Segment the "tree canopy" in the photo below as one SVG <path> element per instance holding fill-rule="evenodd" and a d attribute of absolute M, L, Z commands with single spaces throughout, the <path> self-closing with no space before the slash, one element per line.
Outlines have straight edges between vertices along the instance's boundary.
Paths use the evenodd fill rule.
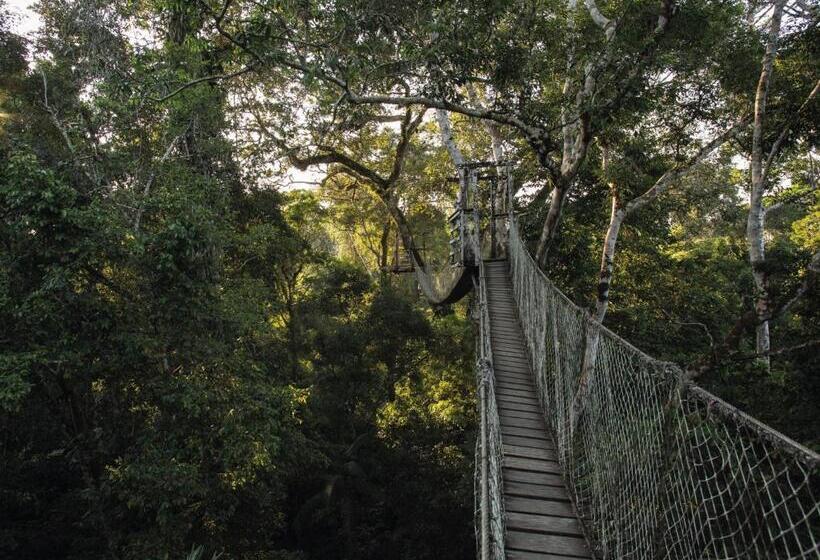
<path fill-rule="evenodd" d="M 532 253 L 554 281 L 594 317 L 646 352 L 682 364 L 700 384 L 808 446 L 820 450 L 819 296 L 820 208 L 817 161 L 819 10 L 803 0 L 638 0 L 332 1 L 214 0 L 39 0 L 40 31 L 20 37 L 7 7 L 0 1 L 0 313 L 0 555 L 18 558 L 203 558 L 268 559 L 473 557 L 474 354 L 469 300 L 445 308 L 426 305 L 413 276 L 389 273 L 406 253 L 417 275 L 448 264 L 447 217 L 459 190 L 456 163 L 479 160 L 514 162 L 515 206 Z"/>

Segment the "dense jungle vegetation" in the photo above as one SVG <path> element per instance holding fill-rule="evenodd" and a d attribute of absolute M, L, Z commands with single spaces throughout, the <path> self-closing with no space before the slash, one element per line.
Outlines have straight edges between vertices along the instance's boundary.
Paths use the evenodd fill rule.
<path fill-rule="evenodd" d="M 276 560 L 473 558 L 474 338 L 468 299 L 445 308 L 427 305 L 412 274 L 389 273 L 399 245 L 432 267 L 447 261 L 446 219 L 457 190 L 455 163 L 477 159 L 515 162 L 518 210 L 534 255 L 557 284 L 605 325 L 651 355 L 680 363 L 707 388 L 810 448 L 820 449 L 820 293 L 820 199 L 816 145 L 820 10 L 808 1 L 510 0 L 396 2 L 391 0 L 39 0 L 40 31 L 21 37 L 9 6 L 0 2 L 0 556 L 18 559 L 64 558 Z"/>

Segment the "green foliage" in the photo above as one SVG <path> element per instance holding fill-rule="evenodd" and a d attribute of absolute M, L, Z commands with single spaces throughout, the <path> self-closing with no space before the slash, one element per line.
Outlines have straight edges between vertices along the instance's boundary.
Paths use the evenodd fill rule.
<path fill-rule="evenodd" d="M 29 43 L 12 33 L 0 2 L 0 428 L 0 557 L 283 560 L 473 558 L 472 454 L 475 435 L 472 333 L 464 304 L 436 314 L 420 302 L 414 279 L 387 275 L 398 234 L 384 201 L 396 202 L 433 266 L 447 259 L 446 215 L 455 192 L 454 171 L 428 114 L 412 139 L 390 192 L 338 162 L 329 164 L 317 190 L 279 192 L 298 158 L 336 149 L 385 178 L 393 174 L 400 109 L 350 104 L 350 93 L 412 93 L 463 103 L 473 84 L 486 107 L 556 132 L 569 99 L 562 86 L 612 50 L 589 105 L 595 140 L 578 175 L 550 258 L 549 273 L 576 301 L 592 304 L 613 182 L 626 200 L 643 193 L 664 170 L 687 161 L 704 133 L 748 112 L 764 44 L 737 2 L 682 1 L 665 36 L 652 38 L 658 6 L 655 1 L 599 1 L 602 11 L 619 21 L 611 46 L 585 8 L 569 14 L 564 0 L 464 2 L 338 1 L 319 3 L 41 0 L 44 30 Z M 606 324 L 652 355 L 685 363 L 704 355 L 750 306 L 753 286 L 744 243 L 746 174 L 732 158 L 748 151 L 749 138 L 743 135 L 623 225 Z M 774 298 L 789 297 L 806 277 L 806 263 L 818 246 L 818 199 L 814 187 L 815 102 L 791 123 L 815 81 L 817 42 L 809 32 L 786 36 L 775 69 L 766 145 L 790 122 L 771 180 L 767 268 Z M 816 346 L 804 345 L 775 356 L 768 372 L 749 359 L 751 336 L 741 336 L 734 362 L 709 373 L 705 385 L 809 445 L 818 445 Z M 501 125 L 517 178 L 534 195 L 522 208 L 525 235 L 534 242 L 544 221 L 552 179 L 524 140 Z M 772 327 L 775 342 L 818 340 L 816 285 Z M 487 159 L 491 146 L 482 123 L 454 115 L 453 124 L 461 150 L 468 159 Z M 645 76 L 623 91 L 619 82 L 635 64 Z M 346 79 L 346 96 L 327 76 Z M 603 148 L 619 154 L 604 167 Z"/>

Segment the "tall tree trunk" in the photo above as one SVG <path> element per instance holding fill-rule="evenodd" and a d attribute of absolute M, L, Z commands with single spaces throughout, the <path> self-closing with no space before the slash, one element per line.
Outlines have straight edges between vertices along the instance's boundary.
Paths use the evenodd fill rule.
<path fill-rule="evenodd" d="M 535 258 L 539 265 L 543 268 L 546 264 L 546 260 L 550 246 L 553 240 L 559 224 L 564 203 L 569 189 L 563 181 L 558 181 L 552 191 L 549 209 L 543 225 L 536 251 Z"/>
<path fill-rule="evenodd" d="M 442 143 L 448 152 L 453 162 L 457 167 L 465 163 L 464 157 L 455 142 L 451 124 L 448 112 L 442 109 L 436 109 L 436 118 L 439 126 Z"/>
<path fill-rule="evenodd" d="M 575 431 L 584 407 L 584 400 L 588 391 L 588 385 L 591 374 L 596 364 L 597 354 L 600 338 L 600 330 L 599 326 L 604 320 L 608 307 L 610 285 L 613 275 L 615 251 L 620 228 L 627 215 L 627 211 L 621 203 L 620 199 L 613 187 L 612 203 L 610 219 L 602 250 L 596 299 L 595 312 L 588 325 L 584 352 L 579 379 L 579 386 L 572 403 L 570 414 L 570 424 L 571 432 Z"/>
<path fill-rule="evenodd" d="M 622 205 L 618 196 L 613 194 L 610 220 L 603 246 L 600 265 L 595 312 L 594 316 L 597 322 L 602 323 L 605 317 L 608 307 L 610 285 L 613 275 L 615 252 L 620 228 L 627 215 L 627 211 Z"/>
<path fill-rule="evenodd" d="M 770 301 L 769 282 L 765 259 L 765 210 L 763 202 L 766 186 L 763 164 L 763 138 L 767 100 L 774 59 L 776 55 L 785 0 L 780 0 L 775 3 L 768 34 L 768 38 L 755 98 L 752 147 L 750 162 L 751 180 L 750 207 L 747 222 L 747 239 L 750 263 L 755 284 L 755 310 L 759 319 L 768 315 Z M 771 345 L 770 341 L 769 322 L 762 319 L 756 329 L 756 354 L 768 365 L 769 360 L 768 355 Z"/>

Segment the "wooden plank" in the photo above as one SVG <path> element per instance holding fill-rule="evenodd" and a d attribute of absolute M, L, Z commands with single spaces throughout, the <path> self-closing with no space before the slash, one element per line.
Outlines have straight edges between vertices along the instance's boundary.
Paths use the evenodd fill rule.
<path fill-rule="evenodd" d="M 505 512 L 512 512 L 562 517 L 577 518 L 571 503 L 560 501 L 556 501 L 533 499 L 518 497 L 511 497 L 505 500 Z"/>
<path fill-rule="evenodd" d="M 513 373 L 526 374 L 530 374 L 529 366 L 528 362 L 499 355 L 493 355 L 493 366 L 503 371 L 509 371 Z M 531 376 L 531 378 L 535 378 Z"/>
<path fill-rule="evenodd" d="M 524 350 L 515 348 L 508 343 L 499 344 L 494 342 L 492 345 L 493 355 L 495 359 L 503 358 L 505 359 L 510 358 L 516 361 L 519 361 L 529 365 L 529 361 Z"/>
<path fill-rule="evenodd" d="M 511 409 L 521 407 L 527 407 L 536 409 L 541 412 L 540 403 L 535 398 L 523 399 L 510 398 L 496 394 L 496 405 L 498 409 L 504 408 Z"/>
<path fill-rule="evenodd" d="M 500 364 L 506 363 L 511 365 L 529 368 L 530 364 L 527 357 L 521 353 L 510 351 L 504 348 L 501 348 L 497 351 L 494 350 L 493 354 L 494 362 Z"/>
<path fill-rule="evenodd" d="M 534 398 L 537 396 L 536 387 L 532 381 L 526 380 L 518 380 L 506 377 L 499 377 L 494 380 L 496 381 L 495 385 L 497 389 L 522 391 Z"/>
<path fill-rule="evenodd" d="M 500 415 L 503 412 L 522 412 L 539 415 L 540 418 L 545 418 L 541 407 L 536 403 L 526 402 L 528 403 L 519 403 L 504 401 L 500 401 L 496 398 L 496 405 Z"/>
<path fill-rule="evenodd" d="M 494 356 L 507 356 L 523 358 L 527 363 L 529 368 L 529 360 L 527 352 L 523 345 L 523 343 L 519 349 L 514 348 L 510 342 L 499 343 L 493 340 L 491 346 Z"/>
<path fill-rule="evenodd" d="M 523 341 L 512 339 L 501 339 L 493 334 L 491 341 L 491 346 L 494 352 L 509 353 L 514 352 L 520 356 L 527 356 L 526 348 Z"/>
<path fill-rule="evenodd" d="M 515 468 L 521 470 L 527 470 L 537 472 L 546 472 L 556 474 L 561 474 L 560 466 L 557 462 L 538 459 L 533 459 L 510 456 L 505 456 L 503 464 L 511 468 Z"/>
<path fill-rule="evenodd" d="M 511 381 L 526 382 L 532 386 L 532 390 L 535 392 L 536 388 L 533 377 L 528 375 L 516 372 L 496 370 L 495 373 L 495 379 L 499 381 L 503 381 L 507 380 Z"/>
<path fill-rule="evenodd" d="M 495 340 L 496 338 L 507 337 L 517 338 L 521 340 L 522 344 L 524 343 L 523 334 L 517 329 L 509 326 L 499 325 L 492 323 L 491 326 L 491 340 Z"/>
<path fill-rule="evenodd" d="M 542 412 L 540 406 L 530 403 L 519 403 L 497 402 L 498 409 L 501 410 L 528 412 L 539 414 Z"/>
<path fill-rule="evenodd" d="M 535 391 L 532 389 L 523 389 L 520 387 L 513 387 L 496 383 L 495 391 L 497 395 L 504 396 L 535 399 Z"/>
<path fill-rule="evenodd" d="M 496 377 L 506 377 L 508 376 L 533 382 L 535 381 L 535 377 L 527 370 L 525 370 L 522 366 L 518 366 L 511 364 L 502 364 L 494 360 L 494 369 L 496 373 Z"/>
<path fill-rule="evenodd" d="M 546 441 L 550 441 L 549 437 L 544 429 L 531 429 L 505 425 L 502 424 L 501 429 L 502 436 L 514 436 L 527 437 L 533 439 L 540 439 Z"/>
<path fill-rule="evenodd" d="M 524 412 L 542 415 L 542 411 L 539 405 L 535 402 L 518 402 L 502 401 L 497 398 L 496 401 L 496 405 L 500 414 L 503 411 L 514 412 L 512 411 Z"/>
<path fill-rule="evenodd" d="M 535 381 L 535 376 L 531 374 L 528 367 L 522 364 L 518 364 L 506 361 L 501 361 L 497 358 L 493 360 L 494 368 L 500 375 L 509 374 L 528 379 L 528 380 Z"/>
<path fill-rule="evenodd" d="M 519 337 L 519 334 L 499 334 L 494 326 L 491 335 L 491 345 L 494 350 L 498 347 L 498 351 L 508 353 L 514 352 L 520 356 L 527 357 L 528 355 L 523 339 L 519 341 L 507 339 L 508 340 L 500 340 L 501 336 L 514 337 Z"/>
<path fill-rule="evenodd" d="M 499 402 L 503 402 L 523 404 L 528 404 L 533 405 L 540 406 L 540 404 L 536 397 L 531 395 L 527 396 L 507 396 L 496 393 L 496 400 Z"/>
<path fill-rule="evenodd" d="M 514 391 L 524 391 L 527 395 L 536 396 L 536 390 L 533 384 L 525 382 L 518 382 L 505 379 L 496 379 L 495 388 L 496 386 L 496 392 L 513 390 Z"/>
<path fill-rule="evenodd" d="M 518 468 L 538 471 L 539 466 L 548 469 L 543 472 L 553 472 L 554 468 L 553 463 L 558 463 L 558 459 L 557 450 L 553 448 L 531 446 L 522 446 L 506 442 L 506 436 L 502 433 L 502 445 L 505 458 L 527 460 L 519 464 L 523 466 L 521 466 L 511 463 L 507 465 L 511 468 Z M 541 465 L 541 463 L 551 463 L 548 465 Z"/>
<path fill-rule="evenodd" d="M 529 391 L 535 393 L 535 387 L 534 383 L 530 380 L 520 380 L 508 377 L 496 377 L 496 386 L 505 386 L 514 389 L 519 389 Z"/>
<path fill-rule="evenodd" d="M 510 356 L 520 358 L 526 358 L 526 352 L 522 342 L 499 341 L 494 339 L 490 342 L 493 348 L 494 354 L 502 354 L 506 356 Z"/>
<path fill-rule="evenodd" d="M 545 421 L 541 419 L 535 420 L 510 417 L 504 417 L 503 422 L 504 426 L 527 428 L 537 430 L 542 430 L 546 431 Z"/>
<path fill-rule="evenodd" d="M 537 398 L 535 390 L 535 384 L 525 387 L 518 385 L 507 383 L 507 380 L 502 377 L 495 377 L 496 392 L 503 390 L 504 391 L 515 391 L 520 394 L 511 396 L 515 396 L 528 397 L 532 399 Z M 503 387 L 499 386 L 503 385 Z"/>
<path fill-rule="evenodd" d="M 496 382 L 523 385 L 527 387 L 519 387 L 530 392 L 535 396 L 537 388 L 534 377 L 520 372 L 509 371 L 507 368 L 497 368 L 495 378 Z"/>
<path fill-rule="evenodd" d="M 541 421 L 541 422 L 545 422 L 543 415 L 539 410 L 514 410 L 499 407 L 499 412 L 502 418 L 503 417 L 522 418 Z"/>
<path fill-rule="evenodd" d="M 510 329 L 506 330 L 504 328 L 494 325 L 491 328 L 491 340 L 492 344 L 496 344 L 495 340 L 505 338 L 519 339 L 523 348 L 524 341 L 523 336 L 520 332 L 516 332 Z M 522 351 L 526 354 L 526 348 Z"/>
<path fill-rule="evenodd" d="M 493 321 L 491 318 L 490 325 L 491 332 L 493 336 L 502 335 L 517 337 L 520 337 L 523 341 L 523 333 L 518 325 L 504 321 Z"/>
<path fill-rule="evenodd" d="M 526 348 L 524 344 L 523 337 L 518 335 L 514 336 L 510 335 L 505 337 L 496 335 L 495 334 L 491 336 L 491 345 L 501 353 L 513 353 L 517 356 L 526 355 Z"/>
<path fill-rule="evenodd" d="M 494 369 L 497 369 L 495 378 L 500 381 L 506 381 L 512 383 L 525 384 L 533 390 L 535 389 L 534 381 L 534 377 L 522 372 L 511 371 L 507 368 L 500 367 L 499 365 L 494 364 Z"/>
<path fill-rule="evenodd" d="M 508 333 L 501 333 L 493 334 L 492 337 L 493 343 L 497 340 L 510 341 L 517 343 L 523 348 L 525 342 L 522 331 L 516 332 L 512 331 Z"/>
<path fill-rule="evenodd" d="M 507 560 L 579 560 L 579 557 L 573 556 L 559 555 L 547 553 L 541 553 L 528 551 L 512 550 L 508 549 L 505 554 Z"/>
<path fill-rule="evenodd" d="M 490 321 L 491 325 L 500 325 L 511 329 L 515 328 L 520 330 L 521 326 L 518 317 L 514 315 L 504 313 L 492 312 L 490 314 Z"/>
<path fill-rule="evenodd" d="M 516 367 L 529 369 L 530 363 L 524 351 L 517 351 L 509 348 L 509 347 L 497 346 L 493 348 L 493 353 L 494 363 L 500 364 L 504 363 Z"/>
<path fill-rule="evenodd" d="M 497 377 L 508 375 L 529 380 L 534 382 L 536 378 L 529 370 L 529 368 L 525 368 L 524 366 L 510 363 L 502 363 L 494 359 L 493 367 Z"/>
<path fill-rule="evenodd" d="M 520 550 L 561 554 L 583 558 L 590 558 L 590 554 L 588 548 L 584 539 L 579 537 L 572 537 L 561 535 L 542 534 L 519 531 L 508 531 L 505 540 L 508 548 L 515 550 Z"/>
<path fill-rule="evenodd" d="M 501 382 L 508 381 L 526 382 L 530 384 L 531 388 L 530 390 L 535 394 L 537 389 L 533 377 L 528 375 L 516 372 L 496 370 L 495 373 L 495 380 Z"/>
<path fill-rule="evenodd" d="M 509 323 L 511 322 L 497 320 L 495 321 L 491 319 L 490 326 L 492 336 L 503 335 L 523 338 L 523 333 L 517 323 Z"/>
<path fill-rule="evenodd" d="M 494 370 L 496 374 L 496 378 L 504 377 L 509 376 L 513 376 L 517 378 L 521 378 L 533 381 L 535 381 L 535 377 L 529 372 L 525 371 L 521 368 L 516 369 L 508 366 L 504 367 L 499 366 L 498 364 L 494 364 Z"/>
<path fill-rule="evenodd" d="M 519 318 L 515 304 L 498 301 L 494 301 L 491 297 L 488 309 L 492 319 L 492 316 L 502 316 L 514 319 L 518 321 Z"/>
<path fill-rule="evenodd" d="M 569 502 L 570 500 L 565 488 L 561 487 L 531 484 L 509 481 L 511 482 L 505 482 L 503 487 L 505 496 L 514 496 L 526 498 L 554 500 Z"/>
<path fill-rule="evenodd" d="M 496 386 L 496 394 L 502 396 L 530 398 L 535 399 L 534 395 L 535 395 L 534 391 L 528 390 L 513 389 L 506 386 L 502 387 Z"/>
<path fill-rule="evenodd" d="M 533 438 L 503 434 L 502 435 L 503 443 L 509 443 L 510 445 L 514 445 L 522 447 L 528 447 L 540 449 L 548 449 L 553 451 L 557 451 L 557 449 L 551 441 L 540 440 Z"/>
<path fill-rule="evenodd" d="M 539 403 L 533 391 L 517 391 L 504 386 L 499 386 L 497 383 L 495 388 L 496 400 L 507 401 L 518 399 L 516 402 L 524 404 L 533 404 L 538 405 Z"/>
<path fill-rule="evenodd" d="M 580 523 L 577 519 L 562 517 L 557 517 L 511 512 L 506 517 L 506 525 L 509 530 L 518 530 L 544 533 L 561 534 L 569 536 L 583 537 L 583 530 Z"/>
<path fill-rule="evenodd" d="M 520 482 L 532 484 L 538 484 L 546 486 L 554 486 L 564 488 L 564 481 L 561 475 L 550 473 L 541 473 L 519 470 L 506 467 L 503 470 L 503 478 L 506 485 L 507 481 L 514 482 Z"/>
<path fill-rule="evenodd" d="M 557 462 L 558 458 L 555 450 L 550 450 L 543 448 L 538 448 L 514 445 L 503 442 L 503 451 L 505 455 L 527 458 L 538 459 Z"/>
<path fill-rule="evenodd" d="M 495 324 L 508 326 L 509 327 L 513 327 L 520 330 L 520 323 L 517 315 L 510 313 L 500 313 L 496 311 L 490 311 L 490 319 L 491 325 Z"/>
<path fill-rule="evenodd" d="M 502 357 L 494 357 L 493 362 L 494 369 L 501 373 L 508 373 L 532 380 L 536 380 L 534 376 L 531 372 L 528 365 L 508 361 L 500 358 Z"/>
<path fill-rule="evenodd" d="M 510 378 L 524 380 L 534 382 L 535 378 L 529 372 L 515 371 L 508 368 L 501 368 L 496 365 L 494 368 L 496 378 Z"/>

